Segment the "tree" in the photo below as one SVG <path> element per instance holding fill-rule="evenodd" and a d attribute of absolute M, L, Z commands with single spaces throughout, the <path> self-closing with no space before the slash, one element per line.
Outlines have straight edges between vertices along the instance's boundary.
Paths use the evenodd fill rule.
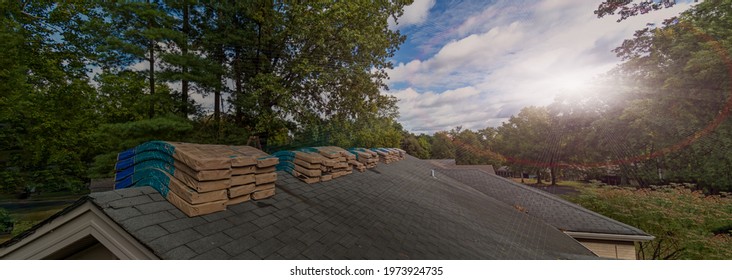
<path fill-rule="evenodd" d="M 141 70 L 147 72 L 148 84 L 148 118 L 153 118 L 155 114 L 155 106 L 158 99 L 156 95 L 156 66 L 159 62 L 158 55 L 162 50 L 161 45 L 174 36 L 170 29 L 166 29 L 165 26 L 171 26 L 173 21 L 171 17 L 167 12 L 164 3 L 149 0 L 145 2 L 120 3 L 110 2 L 102 4 L 100 8 L 105 12 L 104 17 L 109 18 L 111 22 L 108 26 L 111 32 L 107 33 L 106 43 L 99 49 L 104 67 L 108 69 L 126 68 L 132 66 L 141 61 L 147 61 L 147 70 Z"/>
<path fill-rule="evenodd" d="M 96 10 L 84 3 L 54 3 L 45 1 L 23 2 L 0 2 L 0 10 L 4 11 L 0 31 L 0 76 L 3 81 L 0 85 L 0 136 L 0 189 L 9 192 L 23 191 L 23 189 L 37 187 L 44 190 L 70 189 L 79 191 L 85 178 L 86 164 L 94 154 L 89 144 L 97 120 L 95 112 L 88 109 L 93 107 L 95 92 L 89 84 L 87 63 L 94 58 L 89 46 L 93 42 L 84 36 L 84 31 L 98 16 Z M 59 44 L 56 40 L 70 40 L 69 44 Z"/>
<path fill-rule="evenodd" d="M 630 17 L 648 13 L 649 12 L 666 8 L 670 8 L 676 4 L 676 0 L 660 0 L 642 1 L 638 3 L 633 3 L 633 0 L 610 0 L 606 1 L 603 1 L 594 12 L 599 18 L 601 18 L 607 15 L 613 15 L 616 13 L 620 13 L 620 18 L 616 21 L 620 22 Z M 696 3 L 699 0 L 695 0 Z"/>
<path fill-rule="evenodd" d="M 507 163 L 517 170 L 522 171 L 528 169 L 535 171 L 537 178 L 537 184 L 542 184 L 542 174 L 548 167 L 550 170 L 556 166 L 558 161 L 555 156 L 551 151 L 553 146 L 557 145 L 556 139 L 550 137 L 552 128 L 550 122 L 549 113 L 545 107 L 525 107 L 515 116 L 511 117 L 508 122 L 503 123 L 497 130 L 499 136 L 496 138 L 496 148 L 506 159 Z"/>
<path fill-rule="evenodd" d="M 439 159 L 454 159 L 456 155 L 456 148 L 450 136 L 447 132 L 441 131 L 443 132 L 436 132 L 433 136 L 433 142 L 431 143 L 432 149 L 432 158 Z"/>
<path fill-rule="evenodd" d="M 628 96 L 628 105 L 619 117 L 634 134 L 627 140 L 634 144 L 629 146 L 634 164 L 643 167 L 643 171 L 637 175 L 640 179 L 652 183 L 661 183 L 671 181 L 694 181 L 713 191 L 730 186 L 730 177 L 723 170 L 729 170 L 731 161 L 727 151 L 729 147 L 728 135 L 732 132 L 732 126 L 726 119 L 730 78 L 728 74 L 730 62 L 728 56 L 732 34 L 725 26 L 730 22 L 729 16 L 732 12 L 731 1 L 717 0 L 700 3 L 678 17 L 665 21 L 661 27 L 650 27 L 636 32 L 634 38 L 626 41 L 614 51 L 625 61 L 614 73 L 633 86 L 633 94 Z"/>

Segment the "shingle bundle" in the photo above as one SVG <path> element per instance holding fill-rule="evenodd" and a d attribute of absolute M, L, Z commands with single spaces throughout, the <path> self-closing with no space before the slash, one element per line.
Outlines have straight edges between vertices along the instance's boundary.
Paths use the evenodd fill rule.
<path fill-rule="evenodd" d="M 321 169 L 324 175 L 331 174 L 333 179 L 350 174 L 351 174 L 353 167 L 349 163 L 349 158 L 356 159 L 353 155 L 344 149 L 338 147 L 332 146 L 325 146 L 323 147 L 313 147 L 312 149 L 316 151 L 322 155 L 326 158 L 321 165 Z"/>
<path fill-rule="evenodd" d="M 248 146 L 205 145 L 173 142 L 151 141 L 119 154 L 116 166 L 115 189 L 144 186 L 151 186 L 190 217 L 226 210 L 226 206 L 254 199 L 261 199 L 275 195 L 274 183 L 276 179 L 275 167 L 279 160 L 259 150 Z"/>
<path fill-rule="evenodd" d="M 406 153 L 404 150 L 396 148 L 372 148 L 371 150 L 377 153 L 380 161 L 386 164 L 388 164 L 405 159 Z"/>
<path fill-rule="evenodd" d="M 330 146 L 320 147 L 305 148 L 294 151 L 282 151 L 274 153 L 280 160 L 277 170 L 282 170 L 287 172 L 305 182 L 310 184 L 322 181 L 328 181 L 346 175 L 351 174 L 355 165 L 350 164 L 351 161 L 355 161 L 356 156 L 342 148 Z"/>
<path fill-rule="evenodd" d="M 321 180 L 326 181 L 331 179 L 330 174 L 324 179 L 322 174 L 321 165 L 326 158 L 318 153 L 310 151 L 280 151 L 275 153 L 272 155 L 278 157 L 279 163 L 277 166 L 277 170 L 285 171 L 291 174 L 295 177 L 309 184 L 320 182 Z"/>
<path fill-rule="evenodd" d="M 352 148 L 348 150 L 352 154 L 356 156 L 355 161 L 362 164 L 366 168 L 370 169 L 376 167 L 379 160 L 378 154 L 371 150 L 363 148 Z"/>

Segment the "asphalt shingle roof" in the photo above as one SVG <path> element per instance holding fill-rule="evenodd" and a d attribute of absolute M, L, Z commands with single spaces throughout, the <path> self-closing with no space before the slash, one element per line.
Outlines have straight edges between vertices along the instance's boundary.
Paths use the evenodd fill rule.
<path fill-rule="evenodd" d="M 441 173 L 468 185 L 485 194 L 499 200 L 508 205 L 526 209 L 530 215 L 541 219 L 561 230 L 580 232 L 601 233 L 610 234 L 650 236 L 641 230 L 599 214 L 540 190 L 529 187 L 495 175 L 485 173 L 479 170 L 455 169 L 438 169 Z"/>
<path fill-rule="evenodd" d="M 432 164 L 408 156 L 405 160 L 387 165 L 382 164 L 363 173 L 358 172 L 329 181 L 308 185 L 286 173 L 279 173 L 276 185 L 276 195 L 269 199 L 230 206 L 226 211 L 190 218 L 174 207 L 151 188 L 146 187 L 91 194 L 91 201 L 158 256 L 165 259 L 561 259 L 594 258 L 593 254 L 573 239 L 535 217 L 528 215 L 442 174 L 431 177 Z"/>
<path fill-rule="evenodd" d="M 431 159 L 427 161 L 440 167 L 446 169 L 475 169 L 482 170 L 491 174 L 495 174 L 495 171 L 492 165 L 457 165 L 456 160 L 454 159 Z"/>

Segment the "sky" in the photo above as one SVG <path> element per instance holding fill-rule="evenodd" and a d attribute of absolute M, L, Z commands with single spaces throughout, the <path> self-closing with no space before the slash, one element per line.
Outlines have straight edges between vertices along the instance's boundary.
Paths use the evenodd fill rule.
<path fill-rule="evenodd" d="M 398 120 L 406 129 L 414 133 L 432 133 L 460 126 L 470 129 L 479 129 L 498 126 L 525 106 L 542 106 L 550 104 L 558 94 L 580 96 L 586 93 L 593 80 L 622 62 L 611 52 L 626 39 L 632 38 L 634 31 L 645 28 L 647 23 L 659 24 L 664 19 L 674 17 L 694 3 L 679 2 L 675 7 L 634 17 L 619 23 L 617 15 L 598 19 L 593 13 L 602 0 L 416 0 L 396 22 L 391 21 L 389 27 L 408 37 L 392 59 L 395 68 L 387 71 L 390 77 L 387 90 L 382 93 L 397 97 L 400 115 Z"/>

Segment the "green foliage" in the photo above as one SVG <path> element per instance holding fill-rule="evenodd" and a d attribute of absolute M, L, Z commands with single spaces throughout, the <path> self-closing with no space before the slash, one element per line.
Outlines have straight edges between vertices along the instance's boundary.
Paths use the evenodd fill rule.
<path fill-rule="evenodd" d="M 503 158 L 498 154 L 492 151 L 494 144 L 492 139 L 487 138 L 491 136 L 491 135 L 482 134 L 488 131 L 488 129 L 477 132 L 467 129 L 464 130 L 459 127 L 451 132 L 456 147 L 455 156 L 456 164 L 463 165 L 494 165 L 498 166 L 502 164 Z"/>
<path fill-rule="evenodd" d="M 732 232 L 723 230 L 732 227 L 732 199 L 715 196 L 707 196 L 679 185 L 655 187 L 657 190 L 610 187 L 585 186 L 578 189 L 582 192 L 576 196 L 566 196 L 566 198 L 591 210 L 641 229 L 656 237 L 653 241 L 641 244 L 638 255 L 640 259 L 732 259 Z"/>
<path fill-rule="evenodd" d="M 431 152 L 432 158 L 439 159 L 455 159 L 455 146 L 447 132 L 438 132 L 433 135 L 432 150 Z"/>
<path fill-rule="evenodd" d="M 122 123 L 101 125 L 95 134 L 93 144 L 98 151 L 108 151 L 95 157 L 89 171 L 89 176 L 93 178 L 113 177 L 113 169 L 117 154 L 121 151 L 134 147 L 142 143 L 153 140 L 157 140 L 178 141 L 186 139 L 186 136 L 193 130 L 193 126 L 189 120 L 173 115 L 168 115 L 151 119 Z"/>
<path fill-rule="evenodd" d="M 615 160 L 621 161 L 621 169 L 625 176 L 632 177 L 645 186 L 670 182 L 694 182 L 711 192 L 728 189 L 732 186 L 732 178 L 725 171 L 732 167 L 731 141 L 732 125 L 727 119 L 724 107 L 729 97 L 730 79 L 728 68 L 732 64 L 726 56 L 732 49 L 732 32 L 727 28 L 732 10 L 732 1 L 717 0 L 700 3 L 678 17 L 665 21 L 661 27 L 651 27 L 637 31 L 633 38 L 626 41 L 614 51 L 626 61 L 613 72 L 614 77 L 625 84 L 629 90 L 618 95 L 619 102 L 605 114 L 605 119 L 596 123 L 599 129 L 595 139 L 601 139 L 597 145 Z"/>
<path fill-rule="evenodd" d="M 397 146 L 401 141 L 401 128 L 396 121 L 396 99 L 381 94 L 390 58 L 405 38 L 388 27 L 387 18 L 398 16 L 411 1 L 286 3 L 261 1 L 243 2 L 147 1 L 131 3 L 103 2 L 67 2 L 37 1 L 20 3 L 1 1 L 0 52 L 0 173 L 0 192 L 12 193 L 34 188 L 41 190 L 83 190 L 88 177 L 110 176 L 116 153 L 152 139 L 245 145 L 250 136 L 259 136 L 263 144 L 274 147 L 327 139 L 324 143 L 348 146 Z M 213 113 L 207 112 L 190 97 L 195 93 L 216 98 Z M 315 135 L 305 129 L 316 129 Z"/>
<path fill-rule="evenodd" d="M 63 188 L 82 190 L 86 163 L 93 155 L 93 151 L 86 144 L 90 142 L 91 133 L 97 122 L 92 106 L 95 93 L 88 80 L 86 62 L 94 56 L 82 44 L 89 41 L 79 37 L 79 31 L 94 12 L 82 4 L 55 4 L 43 1 L 19 5 L 9 2 L 0 3 L 4 13 L 0 35 L 3 52 L 0 56 L 0 75 L 3 81 L 0 86 L 0 124 L 3 128 L 0 132 L 0 191 L 15 192 L 38 186 L 45 191 Z M 69 40 L 70 44 L 57 44 L 58 37 Z"/>
<path fill-rule="evenodd" d="M 8 212 L 4 209 L 0 208 L 0 233 L 5 233 L 10 231 L 13 227 L 14 221 L 13 219 Z"/>
<path fill-rule="evenodd" d="M 497 129 L 496 145 L 496 150 L 507 159 L 507 163 L 515 170 L 522 170 L 536 172 L 540 183 L 543 170 L 552 166 L 553 162 L 558 161 L 557 154 L 549 151 L 555 150 L 557 142 L 551 140 L 552 130 L 555 129 L 552 123 L 548 109 L 541 107 L 528 107 L 522 109 L 516 116 L 512 116 L 510 119 Z"/>
<path fill-rule="evenodd" d="M 409 154 L 418 158 L 422 159 L 426 159 L 430 158 L 430 151 L 431 147 L 429 143 L 424 137 L 418 138 L 411 134 L 407 134 L 402 140 L 401 147 L 404 150 Z"/>

